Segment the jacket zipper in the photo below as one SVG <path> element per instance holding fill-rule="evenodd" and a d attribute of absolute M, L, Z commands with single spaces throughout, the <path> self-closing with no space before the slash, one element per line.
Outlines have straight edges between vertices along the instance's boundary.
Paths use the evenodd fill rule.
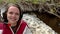
<path fill-rule="evenodd" d="M 11 27 L 9 27 L 13 34 L 14 34 L 14 33 Z"/>
<path fill-rule="evenodd" d="M 18 29 L 19 31 L 20 26 L 20 24 L 16 31 L 16 34 L 17 34 Z"/>
<path fill-rule="evenodd" d="M 17 34 L 18 29 L 19 31 L 20 26 L 22 23 L 23 22 L 21 22 L 18 27 L 16 33 Z"/>
<path fill-rule="evenodd" d="M 20 26 L 20 24 L 17 29 L 16 33 L 14 33 L 11 27 L 9 27 L 11 31 L 13 34 L 17 34 L 18 29 L 19 31 Z"/>
<path fill-rule="evenodd" d="M 15 34 L 17 34 L 18 29 L 19 31 L 20 26 L 22 23 L 23 22 L 21 22 L 18 27 Z M 14 33 L 11 27 L 9 27 L 13 34 L 14 34 Z"/>

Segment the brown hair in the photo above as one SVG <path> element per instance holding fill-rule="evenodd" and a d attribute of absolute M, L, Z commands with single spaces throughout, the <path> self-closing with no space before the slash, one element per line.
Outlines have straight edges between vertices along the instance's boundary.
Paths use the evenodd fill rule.
<path fill-rule="evenodd" d="M 17 4 L 9 3 L 6 5 L 6 9 L 4 13 L 3 12 L 3 16 L 4 22 L 8 22 L 7 18 L 7 14 L 6 14 L 8 11 L 9 7 L 14 6 L 18 8 L 20 12 L 20 16 L 18 21 L 21 20 L 22 16 L 22 12 L 21 7 Z"/>

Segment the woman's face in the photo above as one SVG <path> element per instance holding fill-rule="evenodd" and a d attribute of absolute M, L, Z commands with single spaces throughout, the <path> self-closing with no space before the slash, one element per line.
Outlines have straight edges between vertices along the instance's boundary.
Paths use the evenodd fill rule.
<path fill-rule="evenodd" d="M 20 13 L 18 8 L 14 6 L 10 6 L 7 12 L 7 19 L 9 23 L 18 23 L 16 22 L 20 19 L 19 18 Z"/>

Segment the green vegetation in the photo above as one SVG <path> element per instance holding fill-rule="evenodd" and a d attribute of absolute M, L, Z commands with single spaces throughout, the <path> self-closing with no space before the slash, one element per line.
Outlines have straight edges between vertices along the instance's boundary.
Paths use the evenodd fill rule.
<path fill-rule="evenodd" d="M 0 6 L 1 6 L 1 4 L 4 4 L 6 2 L 6 3 L 20 3 L 20 2 L 23 2 L 24 3 L 24 2 L 27 2 L 27 4 L 30 3 L 35 5 L 37 5 L 37 4 L 39 5 L 37 8 L 39 7 L 40 9 L 41 7 L 39 7 L 40 5 L 39 4 L 41 4 L 41 6 L 45 8 L 45 10 L 47 10 L 48 11 L 48 9 L 46 9 L 46 8 L 49 8 L 49 10 L 50 12 L 56 12 L 56 9 L 57 7 L 60 7 L 60 2 L 58 0 L 0 0 Z M 33 8 L 36 8 L 32 5 Z M 46 6 L 45 5 L 46 5 Z M 45 7 L 44 6 L 45 6 Z M 47 7 L 46 7 L 47 6 Z"/>
<path fill-rule="evenodd" d="M 0 0 L 0 4 L 4 1 Z"/>
<path fill-rule="evenodd" d="M 8 0 L 5 2 L 10 3 L 16 3 L 18 1 L 16 0 Z"/>

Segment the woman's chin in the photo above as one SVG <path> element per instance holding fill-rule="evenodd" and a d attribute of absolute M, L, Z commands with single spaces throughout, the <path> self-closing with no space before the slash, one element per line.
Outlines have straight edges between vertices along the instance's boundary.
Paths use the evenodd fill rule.
<path fill-rule="evenodd" d="M 12 24 L 17 22 L 15 21 L 11 21 L 8 23 L 12 23 Z"/>

